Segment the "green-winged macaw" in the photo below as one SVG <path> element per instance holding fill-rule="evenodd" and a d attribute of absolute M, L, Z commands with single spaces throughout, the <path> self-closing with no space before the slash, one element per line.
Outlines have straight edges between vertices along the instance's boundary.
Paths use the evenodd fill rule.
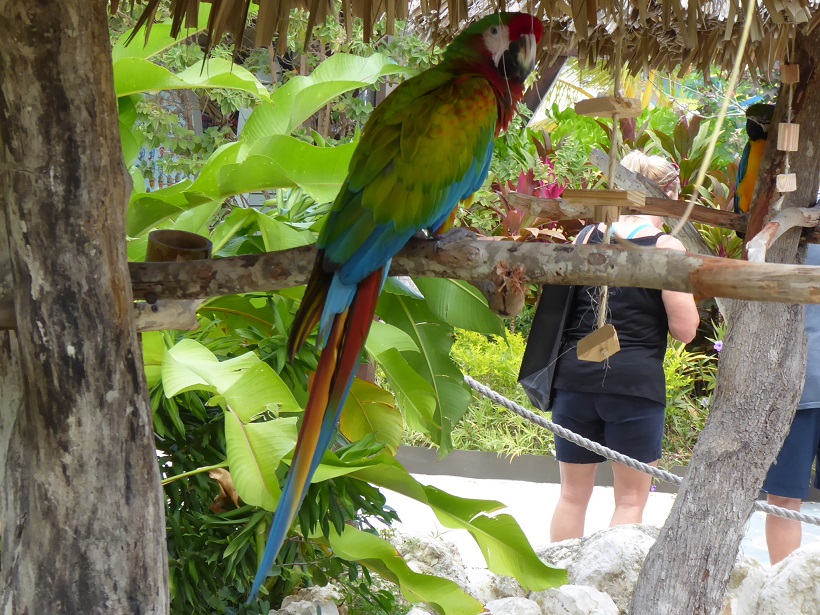
<path fill-rule="evenodd" d="M 734 198 L 734 212 L 739 213 L 748 213 L 765 148 L 769 127 L 774 109 L 774 105 L 759 103 L 750 106 L 746 112 L 746 129 L 748 140 L 744 148 L 738 168 L 736 186 Z"/>
<path fill-rule="evenodd" d="M 351 160 L 348 175 L 320 233 L 317 258 L 289 338 L 288 351 L 292 360 L 315 325 L 319 323 L 318 347 L 323 347 L 289 471 L 276 511 L 264 554 L 249 596 L 254 599 L 271 568 L 304 497 L 315 470 L 331 442 L 375 313 L 376 303 L 392 259 L 419 231 L 438 233 L 460 201 L 468 199 L 483 183 L 489 170 L 495 138 L 509 124 L 524 93 L 524 82 L 534 67 L 537 46 L 544 28 L 534 16 L 522 13 L 498 13 L 483 18 L 460 33 L 447 48 L 440 63 L 401 84 L 372 112 Z"/>

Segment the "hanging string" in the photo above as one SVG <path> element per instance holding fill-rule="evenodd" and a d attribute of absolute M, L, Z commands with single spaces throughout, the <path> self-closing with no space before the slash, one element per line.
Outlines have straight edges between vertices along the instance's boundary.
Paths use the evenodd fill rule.
<path fill-rule="evenodd" d="M 796 46 L 796 28 L 795 24 L 791 24 L 791 46 L 789 50 L 787 47 L 788 64 L 794 64 L 795 60 Z M 788 85 L 787 123 L 792 123 L 793 115 L 793 98 L 795 86 L 794 81 Z M 790 151 L 786 151 L 784 165 L 784 174 L 790 174 Z"/>
<path fill-rule="evenodd" d="M 676 237 L 680 233 L 687 221 L 696 203 L 697 197 L 703 186 L 707 171 L 712 160 L 719 136 L 722 134 L 722 128 L 726 116 L 732 93 L 735 89 L 741 71 L 741 67 L 746 57 L 746 47 L 753 21 L 753 16 L 757 3 L 753 0 L 747 0 L 746 10 L 740 39 L 737 47 L 735 61 L 726 87 L 726 91 L 716 119 L 712 129 L 712 134 L 707 144 L 707 148 L 695 179 L 692 192 L 683 215 L 669 235 Z"/>
<path fill-rule="evenodd" d="M 621 81 L 622 47 L 624 36 L 623 6 L 619 5 L 617 32 L 615 38 L 615 59 L 613 71 L 613 96 L 618 99 L 621 95 L 620 87 Z M 608 175 L 607 179 L 609 189 L 614 189 L 616 169 L 618 164 L 618 154 L 620 147 L 620 116 L 617 112 L 612 115 L 613 120 L 609 158 Z M 601 286 L 597 325 L 599 329 L 605 325 L 607 319 L 609 291 L 608 286 Z M 611 241 L 612 221 L 608 221 L 603 240 L 603 245 L 608 245 Z"/>

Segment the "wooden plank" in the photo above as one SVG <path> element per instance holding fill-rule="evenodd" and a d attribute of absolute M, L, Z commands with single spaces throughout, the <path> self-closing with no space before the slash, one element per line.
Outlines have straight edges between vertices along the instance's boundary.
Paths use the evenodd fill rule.
<path fill-rule="evenodd" d="M 612 324 L 607 324 L 602 327 L 594 331 L 580 340 L 577 346 L 577 355 L 579 360 L 594 362 L 600 362 L 604 361 L 619 351 L 620 347 L 616 330 Z"/>
<path fill-rule="evenodd" d="M 575 206 L 582 205 L 605 206 L 634 207 L 642 207 L 645 202 L 645 193 L 639 191 L 629 190 L 565 190 L 562 195 L 562 200 Z"/>
<path fill-rule="evenodd" d="M 575 111 L 580 115 L 598 117 L 606 117 L 617 114 L 622 118 L 637 118 L 642 113 L 641 103 L 640 99 L 632 98 L 610 97 L 601 97 L 597 98 L 578 101 L 575 105 Z"/>
<path fill-rule="evenodd" d="M 569 202 L 562 199 L 544 199 L 523 194 L 511 193 L 505 197 L 513 207 L 527 210 L 532 214 L 553 221 L 574 220 L 592 217 L 594 204 Z M 696 204 L 690 216 L 691 221 L 743 232 L 746 228 L 746 215 L 716 209 Z M 687 206 L 687 202 L 647 197 L 643 207 L 635 207 L 629 206 L 622 208 L 622 213 L 649 215 L 655 215 L 668 218 L 681 218 Z"/>

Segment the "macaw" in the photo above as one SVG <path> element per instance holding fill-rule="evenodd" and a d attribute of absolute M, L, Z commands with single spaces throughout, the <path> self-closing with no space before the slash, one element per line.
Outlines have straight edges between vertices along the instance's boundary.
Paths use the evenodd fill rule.
<path fill-rule="evenodd" d="M 739 213 L 748 213 L 752 198 L 762 158 L 765 151 L 768 130 L 774 110 L 774 105 L 759 103 L 750 106 L 746 112 L 746 129 L 748 140 L 744 148 L 738 168 L 734 201 L 734 212 Z"/>
<path fill-rule="evenodd" d="M 530 14 L 502 12 L 485 17 L 462 31 L 446 49 L 439 64 L 400 84 L 371 114 L 352 157 L 347 175 L 317 240 L 318 254 L 287 343 L 291 361 L 315 325 L 319 324 L 317 347 L 323 346 L 291 463 L 262 559 L 250 593 L 250 601 L 257 595 L 277 556 L 323 455 L 330 445 L 375 313 L 377 300 L 393 258 L 416 233 L 439 233 L 460 201 L 468 199 L 483 183 L 489 170 L 495 139 L 509 124 L 524 93 L 524 82 L 534 67 L 536 47 L 543 33 L 543 24 Z"/>

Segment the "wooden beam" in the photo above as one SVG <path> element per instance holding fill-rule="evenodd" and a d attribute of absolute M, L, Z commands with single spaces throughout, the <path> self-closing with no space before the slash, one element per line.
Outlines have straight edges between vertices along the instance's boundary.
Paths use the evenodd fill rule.
<path fill-rule="evenodd" d="M 593 216 L 592 206 L 565 202 L 561 199 L 545 199 L 524 194 L 511 193 L 505 196 L 510 204 L 517 208 L 527 209 L 532 214 L 553 221 L 583 219 Z M 690 217 L 691 221 L 703 223 L 738 231 L 743 231 L 746 227 L 745 220 L 747 216 L 703 206 L 696 205 Z M 655 215 L 672 218 L 680 218 L 687 207 L 686 202 L 647 197 L 643 207 L 623 207 L 626 213 Z"/>
<path fill-rule="evenodd" d="M 547 66 L 542 69 L 536 82 L 529 88 L 525 94 L 522 102 L 534 113 L 552 87 L 557 78 L 560 71 L 565 65 L 567 60 L 567 56 L 558 56 L 553 64 Z"/>

